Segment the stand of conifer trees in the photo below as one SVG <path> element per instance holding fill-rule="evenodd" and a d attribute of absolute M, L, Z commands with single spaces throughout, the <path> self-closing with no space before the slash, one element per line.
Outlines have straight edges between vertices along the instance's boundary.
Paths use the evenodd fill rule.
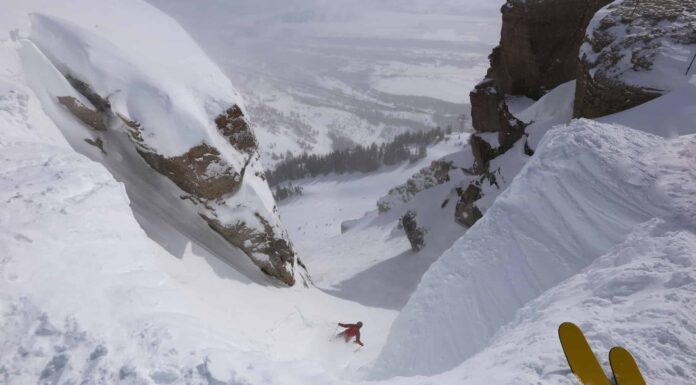
<path fill-rule="evenodd" d="M 355 172 L 364 173 L 375 171 L 381 167 L 393 165 L 408 161 L 413 162 L 423 158 L 427 155 L 427 147 L 444 139 L 446 135 L 451 133 L 451 129 L 444 130 L 439 127 L 429 131 L 409 132 L 398 135 L 388 142 L 380 145 L 374 144 L 367 146 L 360 146 L 350 149 L 332 152 L 324 155 L 308 154 L 286 158 L 277 165 L 275 169 L 267 172 L 267 178 L 270 185 L 275 186 L 285 181 L 300 179 L 307 177 L 314 177 L 331 173 L 342 174 Z"/>

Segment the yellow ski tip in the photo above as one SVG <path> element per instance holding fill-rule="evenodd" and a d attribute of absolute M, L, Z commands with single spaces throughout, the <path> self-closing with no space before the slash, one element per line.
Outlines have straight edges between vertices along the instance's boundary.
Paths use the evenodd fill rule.
<path fill-rule="evenodd" d="M 605 373 L 589 345 L 584 335 L 578 326 L 569 322 L 565 322 L 559 326 L 559 337 L 562 347 L 571 370 L 583 385 L 611 385 Z"/>
<path fill-rule="evenodd" d="M 609 357 L 610 363 L 617 385 L 647 385 L 634 358 L 629 351 L 621 347 L 615 347 L 610 350 Z"/>

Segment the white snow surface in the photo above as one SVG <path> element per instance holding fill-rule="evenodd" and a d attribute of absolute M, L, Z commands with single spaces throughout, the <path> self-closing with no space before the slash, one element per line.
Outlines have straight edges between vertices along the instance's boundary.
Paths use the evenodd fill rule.
<path fill-rule="evenodd" d="M 135 220 L 123 185 L 115 181 L 103 166 L 71 150 L 60 131 L 45 114 L 34 93 L 19 82 L 23 76 L 18 71 L 14 80 L 0 79 L 0 121 L 4 130 L 0 146 L 0 307 L 3 335 L 0 356 L 1 383 L 188 384 L 254 384 L 263 381 L 284 384 L 315 382 L 332 383 L 343 373 L 350 375 L 374 357 L 375 350 L 353 358 L 353 348 L 331 341 L 336 319 L 369 318 L 372 328 L 365 328 L 362 339 L 379 346 L 383 328 L 393 320 L 394 312 L 365 307 L 331 297 L 315 289 L 286 289 L 258 285 L 173 229 L 161 226 L 158 231 L 172 243 L 182 243 L 183 250 L 177 259 L 150 239 Z M 2 41 L 3 66 L 9 56 L 18 65 L 17 43 Z"/>
<path fill-rule="evenodd" d="M 684 83 L 671 92 L 661 97 L 648 102 L 640 106 L 638 114 L 633 109 L 597 119 L 602 122 L 621 124 L 665 137 L 673 137 L 693 133 L 693 123 L 696 119 L 696 106 L 692 101 L 696 100 L 696 77 L 692 76 L 689 82 Z"/>
<path fill-rule="evenodd" d="M 586 267 L 594 260 L 621 242 L 642 223 L 657 218 L 690 231 L 696 211 L 692 205 L 696 191 L 696 185 L 687 178 L 695 171 L 688 159 L 693 156 L 694 137 L 679 138 L 669 141 L 637 130 L 585 120 L 551 130 L 542 140 L 538 150 L 504 193 L 497 198 L 484 217 L 450 248 L 425 274 L 416 291 L 393 325 L 387 343 L 371 371 L 374 378 L 384 378 L 396 375 L 428 375 L 451 369 L 486 346 L 499 328 L 512 320 L 516 311 L 530 300 Z"/>
<path fill-rule="evenodd" d="M 546 292 L 520 309 L 513 320 L 498 332 L 487 348 L 451 371 L 432 377 L 400 378 L 399 384 L 458 384 L 462 385 L 545 384 L 578 385 L 579 381 L 570 371 L 557 336 L 557 328 L 563 322 L 572 321 L 579 325 L 609 378 L 613 378 L 608 362 L 608 352 L 615 346 L 625 347 L 631 352 L 648 384 L 692 384 L 696 378 L 695 362 L 696 326 L 694 296 L 696 292 L 696 237 L 693 231 L 657 218 L 638 225 L 623 241 L 578 274 Z"/>

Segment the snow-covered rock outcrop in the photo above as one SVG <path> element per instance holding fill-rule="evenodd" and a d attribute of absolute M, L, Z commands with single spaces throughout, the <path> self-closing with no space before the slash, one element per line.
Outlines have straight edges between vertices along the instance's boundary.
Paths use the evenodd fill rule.
<path fill-rule="evenodd" d="M 512 320 L 516 311 L 530 300 L 586 267 L 594 260 L 620 243 L 643 223 L 657 218 L 681 228 L 692 225 L 695 216 L 693 200 L 696 195 L 696 185 L 687 181 L 694 171 L 688 160 L 693 156 L 694 137 L 669 140 L 624 127 L 582 120 L 551 131 L 543 138 L 538 150 L 504 193 L 497 198 L 484 217 L 450 248 L 426 273 L 416 291 L 393 325 L 387 342 L 372 371 L 373 378 L 382 378 L 397 375 L 429 375 L 451 369 L 486 346 L 499 328 Z"/>
<path fill-rule="evenodd" d="M 263 272 L 291 286 L 304 271 L 297 263 L 294 249 L 281 222 L 261 165 L 255 137 L 245 116 L 242 99 L 230 82 L 174 21 L 147 4 L 132 1 L 125 5 L 111 4 L 101 11 L 87 5 L 82 10 L 73 2 L 62 9 L 24 5 L 24 12 L 48 9 L 54 13 L 31 13 L 29 33 L 20 32 L 15 34 L 22 46 L 22 58 L 30 85 L 41 98 L 41 102 L 75 149 L 106 165 L 112 173 L 125 182 L 132 198 L 140 194 L 134 185 L 147 183 L 158 196 L 144 197 L 151 201 L 184 200 L 190 209 L 179 214 L 181 223 L 199 223 L 222 236 L 231 245 L 242 250 Z M 168 186 L 152 179 L 149 167 L 173 182 Z M 134 16 L 127 11 L 135 9 L 149 23 L 131 23 Z M 233 247 L 220 257 L 234 259 Z M 84 19 L 93 19 L 93 24 L 85 25 Z M 122 158 L 143 158 L 140 162 Z M 169 202 L 170 208 L 181 204 Z"/>
<path fill-rule="evenodd" d="M 696 2 L 681 0 L 620 0 L 612 3 L 596 14 L 588 27 L 584 43 L 580 51 L 580 65 L 578 69 L 578 83 L 574 116 L 594 118 L 622 111 L 655 98 L 683 84 L 689 64 L 696 53 Z"/>
<path fill-rule="evenodd" d="M 462 216 L 457 204 L 460 195 L 473 178 L 472 172 L 468 169 L 472 163 L 471 152 L 465 149 L 436 160 L 413 175 L 403 184 L 395 187 L 377 201 L 380 222 L 393 221 L 399 232 L 404 232 L 411 243 L 413 251 L 420 252 L 425 248 L 428 255 L 438 254 L 445 250 L 457 238 L 462 235 L 470 224 L 460 220 Z"/>

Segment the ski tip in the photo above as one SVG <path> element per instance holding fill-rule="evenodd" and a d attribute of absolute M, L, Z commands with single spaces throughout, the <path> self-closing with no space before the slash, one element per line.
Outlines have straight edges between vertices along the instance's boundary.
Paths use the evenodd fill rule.
<path fill-rule="evenodd" d="M 564 322 L 559 326 L 558 331 L 559 336 L 563 334 L 565 334 L 569 332 L 581 332 L 580 328 L 575 324 L 571 322 Z"/>
<path fill-rule="evenodd" d="M 632 354 L 624 348 L 620 347 L 613 347 L 609 353 L 609 360 L 617 385 L 647 385 L 638 366 Z"/>
<path fill-rule="evenodd" d="M 622 358 L 628 356 L 632 357 L 632 356 L 629 351 L 622 347 L 617 346 L 612 348 L 611 349 L 609 353 L 610 360 L 612 357 L 617 358 Z"/>

